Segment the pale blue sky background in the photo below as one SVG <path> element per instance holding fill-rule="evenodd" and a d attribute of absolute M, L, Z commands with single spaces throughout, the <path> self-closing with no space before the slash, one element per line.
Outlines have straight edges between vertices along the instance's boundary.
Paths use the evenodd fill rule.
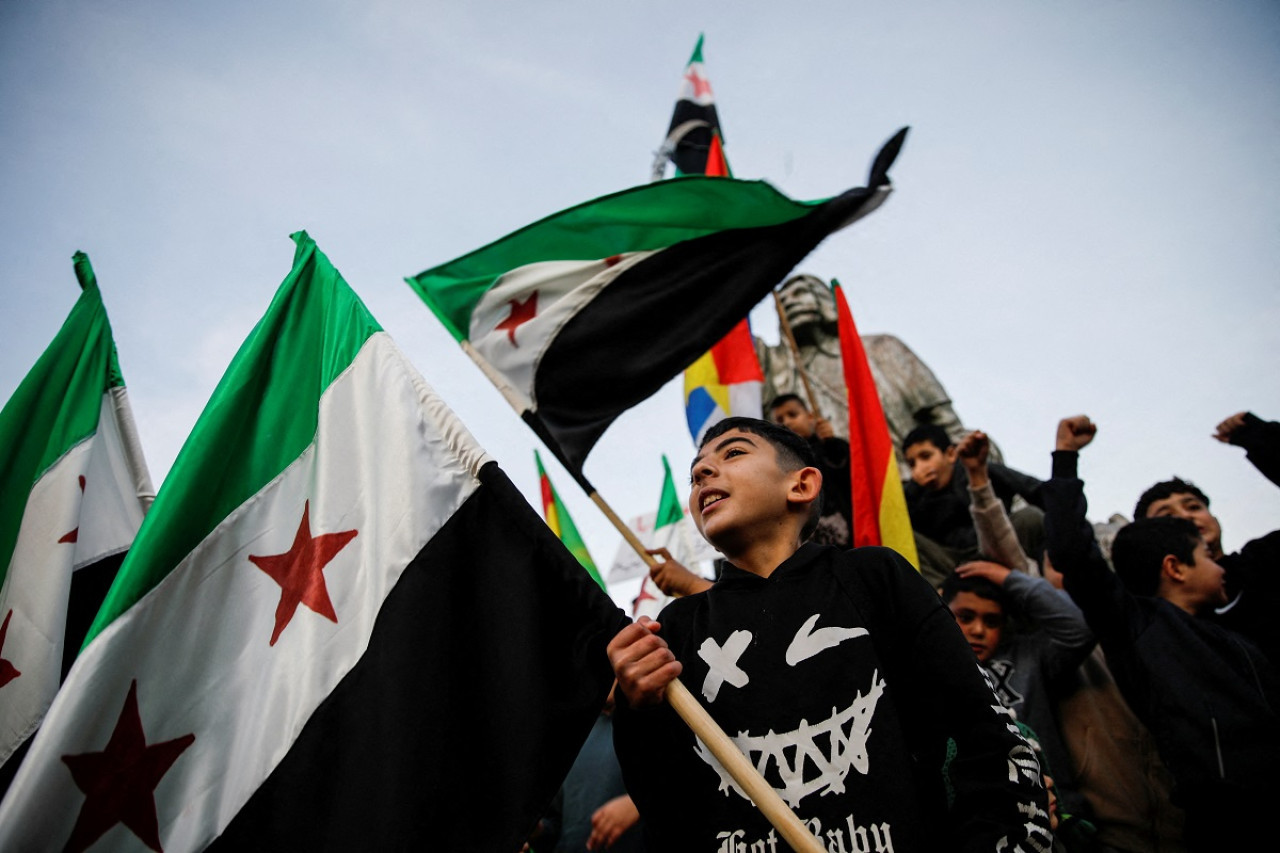
<path fill-rule="evenodd" d="M 536 499 L 532 436 L 401 280 L 558 209 L 647 180 L 689 54 L 700 31 L 735 174 L 768 179 L 793 198 L 820 198 L 862 182 L 874 151 L 903 124 L 913 129 L 894 171 L 896 193 L 875 216 L 832 238 L 798 269 L 843 281 L 861 331 L 897 333 L 935 369 L 967 425 L 989 431 L 1015 467 L 1045 476 L 1057 418 L 1084 411 L 1102 426 L 1082 465 L 1095 518 L 1129 512 L 1142 488 L 1175 472 L 1204 486 L 1223 522 L 1228 549 L 1279 525 L 1280 494 L 1231 449 L 1208 438 L 1218 420 L 1242 408 L 1280 419 L 1277 331 L 1280 310 L 1280 4 L 1270 0 L 1214 4 L 1173 0 L 976 0 L 972 2 L 646 3 L 151 2 L 0 0 L 0 398 L 6 399 L 59 327 L 77 294 L 69 256 L 84 249 L 98 271 L 153 476 L 160 481 L 230 359 L 291 265 L 290 231 L 307 228 L 386 328 L 532 501 Z M 624 518 L 657 508 L 663 452 L 681 472 L 692 452 L 677 382 L 615 424 L 586 463 L 589 478 Z M 620 538 L 552 459 L 547 465 L 598 562 L 610 563 Z M 769 305 L 753 313 L 758 334 L 777 340 Z"/>

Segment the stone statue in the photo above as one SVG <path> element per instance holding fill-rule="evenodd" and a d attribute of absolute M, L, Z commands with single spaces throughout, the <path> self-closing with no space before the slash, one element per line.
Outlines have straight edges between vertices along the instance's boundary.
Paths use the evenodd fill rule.
<path fill-rule="evenodd" d="M 800 351 L 802 362 L 822 416 L 830 421 L 837 436 L 849 436 L 848 412 L 834 295 L 829 285 L 813 275 L 801 274 L 786 280 L 779 292 L 779 300 Z M 901 441 L 918 424 L 931 423 L 942 425 L 957 444 L 967 433 L 941 383 L 924 362 L 901 339 L 885 334 L 861 336 L 896 451 L 901 462 Z M 770 346 L 757 337 L 754 342 L 765 379 L 762 388 L 762 404 L 766 407 L 778 394 L 795 393 L 808 402 L 808 397 L 785 334 L 780 334 L 780 343 Z M 992 447 L 992 459 L 998 461 L 998 451 Z"/>

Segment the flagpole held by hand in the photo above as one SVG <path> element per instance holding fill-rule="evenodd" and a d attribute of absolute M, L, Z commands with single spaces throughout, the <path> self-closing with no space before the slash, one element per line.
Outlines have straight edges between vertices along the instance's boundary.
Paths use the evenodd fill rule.
<path fill-rule="evenodd" d="M 666 700 L 689 727 L 707 746 L 741 788 L 748 793 L 755 805 L 795 850 L 804 853 L 825 853 L 825 848 L 807 829 L 756 769 L 679 680 L 675 679 L 666 687 Z M 529 409 L 529 402 L 467 341 L 461 341 L 462 347 L 518 414 Z M 631 530 L 593 488 L 587 490 L 589 496 L 651 569 L 658 563 Z"/>

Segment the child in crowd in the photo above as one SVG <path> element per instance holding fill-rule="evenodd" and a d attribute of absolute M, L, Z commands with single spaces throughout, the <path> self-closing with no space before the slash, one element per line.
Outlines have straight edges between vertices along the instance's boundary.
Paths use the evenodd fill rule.
<path fill-rule="evenodd" d="M 1184 810 L 1186 844 L 1193 850 L 1245 850 L 1272 833 L 1270 785 L 1280 752 L 1280 678 L 1265 655 L 1244 636 L 1214 623 L 1208 616 L 1227 601 L 1222 569 L 1210 556 L 1204 539 L 1192 521 L 1175 517 L 1143 518 L 1119 530 L 1112 546 L 1113 573 L 1098 549 L 1087 515 L 1082 483 L 1077 474 L 1078 451 L 1092 442 L 1097 428 L 1086 416 L 1075 416 L 1059 422 L 1051 478 L 1045 486 L 1047 553 L 1106 653 L 1108 664 L 1128 704 L 1154 735 L 1161 756 L 1175 780 L 1173 801 Z"/>
<path fill-rule="evenodd" d="M 797 394 L 781 394 L 769 404 L 770 419 L 800 436 L 810 443 L 823 478 L 822 497 L 822 513 L 812 539 L 819 544 L 829 544 L 844 548 L 852 547 L 852 488 L 850 474 L 850 450 L 847 440 L 836 436 L 830 422 L 815 415 Z"/>
<path fill-rule="evenodd" d="M 974 561 L 962 564 L 942 585 L 941 593 L 980 663 L 991 675 L 1001 702 L 1015 713 L 1017 719 L 1040 733 L 1040 743 L 1056 771 L 1061 809 L 1073 822 L 1089 819 L 1088 805 L 1076 788 L 1070 758 L 1056 720 L 1057 704 L 1073 684 L 1072 675 L 1096 644 L 1079 608 L 1042 578 L 1032 576 L 989 561 Z"/>
<path fill-rule="evenodd" d="M 656 622 L 643 619 L 620 632 L 608 646 L 621 695 L 615 722 L 615 740 L 627 787 L 644 817 L 647 846 L 656 850 L 783 850 L 775 831 L 708 751 L 662 701 L 668 684 L 680 675 L 703 706 L 829 850 L 1046 850 L 1051 842 L 1047 801 L 1034 755 L 993 693 L 952 617 L 933 589 L 896 553 L 884 548 L 839 549 L 805 541 L 820 512 L 821 477 L 808 442 L 776 425 L 755 419 L 729 418 L 708 430 L 691 468 L 690 514 L 699 530 L 728 560 L 721 577 L 708 591 L 672 601 Z"/>
<path fill-rule="evenodd" d="M 1066 797 L 1065 828 L 1059 835 L 1072 836 L 1071 850 L 1096 848 L 1107 853 L 1182 853 L 1183 813 L 1167 801 L 1172 782 L 1156 751 L 1151 735 L 1125 703 L 1116 686 L 1097 643 L 1075 671 L 1058 670 L 1046 680 L 1037 679 L 1037 686 L 1047 686 L 1051 704 L 1047 706 L 1039 690 L 1025 701 L 1011 698 L 1026 693 L 1015 686 L 1016 660 L 996 661 L 993 667 L 1010 673 L 998 682 L 997 691 L 1004 702 L 1012 701 L 1021 723 L 1031 719 L 1048 733 L 1047 744 L 1062 775 Z M 1067 624 L 1069 643 L 1073 625 L 1083 624 L 1083 617 L 1064 591 L 1060 575 L 1043 554 L 1039 564 L 1024 553 L 1004 507 L 991 486 L 987 470 L 990 444 L 981 430 L 966 435 L 956 450 L 969 478 L 970 510 L 983 560 L 960 565 L 953 577 L 978 586 L 989 580 L 1000 587 L 976 599 L 990 609 L 996 601 L 1003 603 L 1001 614 L 1015 616 L 1026 609 L 1007 602 L 1011 591 L 1016 599 L 1042 601 L 1049 585 L 1060 601 L 1048 601 L 1050 612 L 1065 601 L 1075 615 Z M 953 595 L 949 595 L 943 591 L 980 660 L 991 661 L 990 649 L 1002 647 L 1004 626 L 990 632 L 984 621 L 974 617 L 965 624 Z M 1026 580 L 1005 574 L 1009 569 L 1032 575 Z M 1049 763 L 1041 754 L 1042 767 Z"/>
<path fill-rule="evenodd" d="M 911 470 L 911 479 L 903 485 L 921 564 L 921 570 L 927 578 L 944 577 L 959 563 L 979 557 L 976 533 L 970 515 L 969 479 L 964 466 L 959 462 L 959 450 L 943 428 L 935 425 L 923 425 L 912 430 L 903 441 L 903 455 Z M 1042 552 L 1041 480 L 995 463 L 987 465 L 991 486 L 1009 513 L 1024 551 L 1033 556 Z M 1013 500 L 1020 496 L 1028 505 L 1014 509 Z"/>
<path fill-rule="evenodd" d="M 1224 553 L 1221 524 L 1211 512 L 1209 497 L 1192 483 L 1176 477 L 1149 487 L 1139 499 L 1134 512 L 1134 519 L 1168 516 L 1184 518 L 1193 522 L 1203 537 L 1210 557 L 1224 568 L 1229 605 L 1207 617 L 1228 628 L 1243 634 L 1255 642 L 1275 665 L 1280 665 L 1280 622 L 1271 606 L 1280 596 L 1280 529 L 1248 542 L 1237 553 Z M 1249 412 L 1239 412 L 1223 420 L 1213 435 L 1218 441 L 1244 448 L 1248 458 L 1264 476 L 1280 486 L 1280 423 L 1263 421 Z"/>

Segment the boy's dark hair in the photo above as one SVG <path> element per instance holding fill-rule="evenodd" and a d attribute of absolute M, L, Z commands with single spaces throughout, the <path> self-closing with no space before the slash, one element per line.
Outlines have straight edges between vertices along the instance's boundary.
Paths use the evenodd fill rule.
<path fill-rule="evenodd" d="M 1210 505 L 1209 499 L 1198 487 L 1191 483 L 1175 476 L 1169 480 L 1160 482 L 1152 486 L 1142 493 L 1136 504 L 1134 512 L 1134 521 L 1145 518 L 1147 510 L 1154 502 L 1163 500 L 1175 494 L 1190 494 L 1202 501 L 1206 508 Z"/>
<path fill-rule="evenodd" d="M 944 427 L 934 424 L 922 424 L 912 429 L 904 438 L 902 444 L 902 452 L 905 456 L 907 449 L 915 444 L 926 443 L 931 443 L 941 451 L 945 451 L 954 444 Z"/>
<path fill-rule="evenodd" d="M 984 577 L 974 575 L 965 577 L 953 572 L 945 578 L 940 588 L 939 593 L 943 601 L 949 604 L 960 592 L 970 592 L 981 598 L 995 602 L 1005 608 L 1006 604 L 1003 590 L 992 581 Z"/>
<path fill-rule="evenodd" d="M 1191 565 L 1194 561 L 1194 550 L 1202 540 L 1194 523 L 1187 519 L 1169 516 L 1142 518 L 1121 528 L 1117 533 L 1111 547 L 1112 562 L 1118 575 L 1128 589 L 1135 595 L 1156 596 L 1162 567 L 1165 556 L 1172 555 L 1182 564 Z"/>
<path fill-rule="evenodd" d="M 794 393 L 784 393 L 773 398 L 768 405 L 766 411 L 771 412 L 789 402 L 793 401 L 799 404 L 804 411 L 809 411 L 809 408 L 805 401 L 798 395 Z"/>
<path fill-rule="evenodd" d="M 708 428 L 699 444 L 699 451 L 715 439 L 727 432 L 735 429 L 760 436 L 775 448 L 778 464 L 787 473 L 807 467 L 819 468 L 814 450 L 808 441 L 785 427 L 761 419 L 745 417 L 726 417 Z M 810 507 L 810 513 L 800 534 L 801 541 L 806 541 L 816 529 L 822 510 L 823 496 L 821 491 Z"/>

